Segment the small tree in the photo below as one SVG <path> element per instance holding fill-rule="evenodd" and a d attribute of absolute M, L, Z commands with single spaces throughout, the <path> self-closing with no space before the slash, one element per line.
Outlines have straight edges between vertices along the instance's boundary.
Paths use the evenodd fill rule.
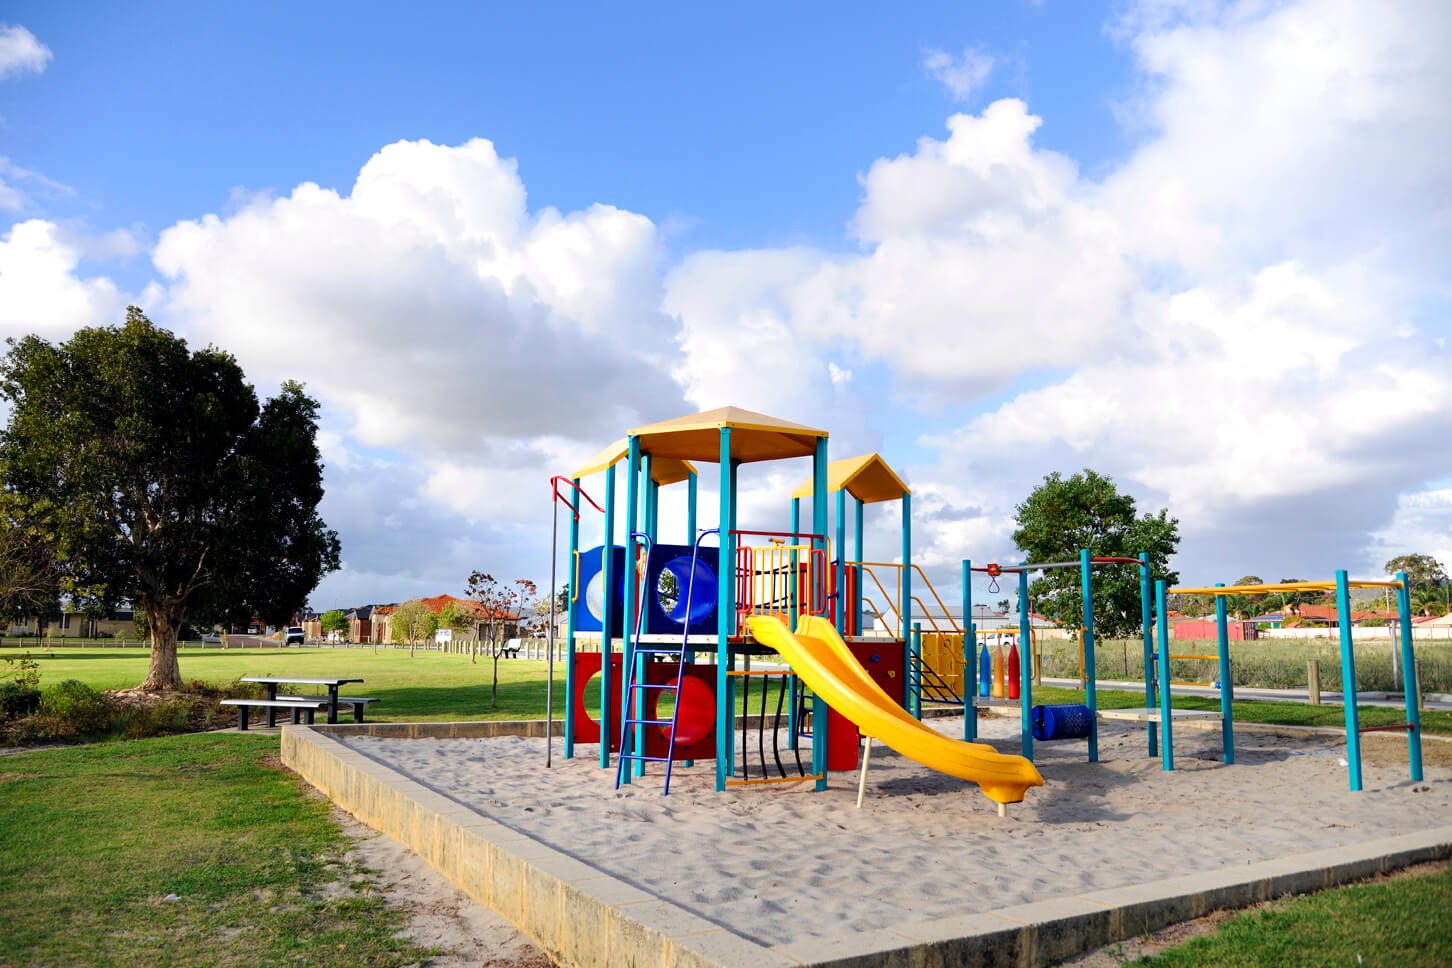
<path fill-rule="evenodd" d="M 461 632 L 471 628 L 475 623 L 475 613 L 460 602 L 448 601 L 443 606 L 438 616 L 438 629 L 448 628 L 454 632 Z"/>
<path fill-rule="evenodd" d="M 1133 557 L 1146 552 L 1153 577 L 1173 584 L 1179 577 L 1167 564 L 1179 541 L 1177 522 L 1165 509 L 1138 517 L 1133 497 L 1119 494 L 1111 478 L 1087 469 L 1066 479 L 1055 471 L 1016 508 L 1017 529 L 1012 538 L 1030 561 L 1075 560 L 1086 547 L 1094 557 Z M 1138 631 L 1141 625 L 1139 569 L 1128 566 L 1109 566 L 1093 569 L 1094 625 L 1101 638 L 1127 636 Z M 1073 629 L 1082 625 L 1080 574 L 1073 568 L 1051 569 L 1029 586 L 1034 608 Z"/>
<path fill-rule="evenodd" d="M 325 638 L 333 632 L 345 633 L 349 628 L 349 622 L 345 613 L 338 609 L 332 609 L 323 613 L 320 618 L 321 630 Z"/>
<path fill-rule="evenodd" d="M 507 614 L 508 594 L 491 575 L 475 570 L 469 577 L 466 593 L 471 601 L 478 603 L 483 618 L 484 644 L 492 660 L 491 708 L 497 708 L 498 662 L 504 650 L 503 619 Z M 471 656 L 471 662 L 477 660 Z"/>
<path fill-rule="evenodd" d="M 423 602 L 416 599 L 404 603 L 395 610 L 390 619 L 390 625 L 393 638 L 397 642 L 408 642 L 410 646 L 410 658 L 414 658 L 418 642 L 431 636 L 438 626 L 438 615 Z"/>
<path fill-rule="evenodd" d="M 0 509 L 0 621 L 9 621 L 29 615 L 37 615 L 48 609 L 60 598 L 60 576 L 54 560 L 41 537 L 24 529 Z"/>

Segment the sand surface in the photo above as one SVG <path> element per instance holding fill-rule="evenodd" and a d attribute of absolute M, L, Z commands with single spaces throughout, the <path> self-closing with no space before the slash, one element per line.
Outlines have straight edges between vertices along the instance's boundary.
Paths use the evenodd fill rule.
<path fill-rule="evenodd" d="M 1101 726 L 1101 763 L 1087 763 L 1083 741 L 1036 744 L 1036 762 L 1046 781 L 1002 818 L 975 785 L 938 774 L 879 745 L 874 748 L 866 803 L 856 810 L 856 773 L 833 773 L 830 790 L 817 794 L 809 782 L 714 790 L 713 763 L 675 768 L 670 797 L 661 797 L 661 764 L 626 789 L 613 790 L 614 771 L 597 767 L 598 746 L 580 747 L 578 758 L 566 762 L 556 739 L 554 768 L 544 770 L 544 739 L 420 740 L 348 737 L 347 745 L 488 816 L 762 944 L 883 927 L 897 921 L 932 919 L 1294 855 L 1452 823 L 1452 771 L 1429 767 L 1424 783 L 1412 784 L 1404 766 L 1363 765 L 1364 792 L 1349 793 L 1343 746 L 1243 732 L 1237 734 L 1235 766 L 1221 764 L 1220 732 L 1178 729 L 1174 773 L 1147 757 L 1144 729 L 1108 721 Z M 1018 719 L 983 719 L 979 737 L 1007 752 L 1018 752 Z M 961 736 L 960 720 L 937 720 L 940 730 Z"/>

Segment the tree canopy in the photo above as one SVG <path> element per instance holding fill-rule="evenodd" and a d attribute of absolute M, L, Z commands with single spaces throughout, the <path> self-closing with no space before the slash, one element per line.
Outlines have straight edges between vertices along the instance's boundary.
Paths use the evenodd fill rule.
<path fill-rule="evenodd" d="M 1015 510 L 1018 527 L 1012 538 L 1029 563 L 1077 559 L 1081 549 L 1087 548 L 1094 557 L 1134 557 L 1147 552 L 1153 578 L 1175 583 L 1179 576 L 1167 564 L 1179 541 L 1178 520 L 1169 516 L 1167 509 L 1137 517 L 1134 498 L 1119 493 L 1111 478 L 1088 469 L 1067 479 L 1053 472 Z M 1123 565 L 1103 565 L 1093 568 L 1094 619 L 1097 634 L 1106 637 L 1131 635 L 1141 628 L 1139 568 Z M 1029 584 L 1030 599 L 1035 610 L 1074 629 L 1082 625 L 1080 574 L 1076 568 L 1050 569 Z"/>
<path fill-rule="evenodd" d="M 0 437 L 0 483 L 21 524 L 46 537 L 67 597 L 81 606 L 129 601 L 146 617 L 152 648 L 150 668 L 142 689 L 172 690 L 181 684 L 175 644 L 186 616 L 237 623 L 258 615 L 271 624 L 285 624 L 321 578 L 339 566 L 339 541 L 316 512 L 323 494 L 321 461 L 316 442 L 318 404 L 292 381 L 262 405 L 233 357 L 214 346 L 191 352 L 185 341 L 156 326 L 134 306 L 120 326 L 81 329 L 59 346 L 33 335 L 14 341 L 0 365 L 0 393 L 13 405 L 9 422 Z"/>
<path fill-rule="evenodd" d="M 1389 575 L 1394 575 L 1400 572 L 1406 573 L 1409 582 L 1414 586 L 1441 586 L 1447 584 L 1449 579 L 1444 567 L 1434 556 L 1423 554 L 1408 554 L 1393 558 L 1385 563 L 1385 572 Z"/>
<path fill-rule="evenodd" d="M 348 631 L 349 627 L 349 621 L 346 614 L 341 609 L 330 609 L 322 614 L 319 620 L 321 631 L 326 635 L 335 631 L 341 633 Z"/>

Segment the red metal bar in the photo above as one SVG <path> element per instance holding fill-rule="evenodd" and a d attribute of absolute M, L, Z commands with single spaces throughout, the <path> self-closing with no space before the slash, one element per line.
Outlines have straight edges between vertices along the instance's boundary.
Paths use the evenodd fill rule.
<path fill-rule="evenodd" d="M 1091 563 L 1111 563 L 1139 565 L 1144 563 L 1137 558 L 1119 557 L 1114 557 L 1091 557 Z"/>
<path fill-rule="evenodd" d="M 592 505 L 597 511 L 603 514 L 603 508 L 598 504 L 578 485 L 571 479 L 561 475 L 555 475 L 550 478 L 555 500 L 565 502 L 571 509 L 575 520 L 579 520 L 579 508 L 578 501 L 572 502 L 567 496 L 560 493 L 559 486 L 561 482 L 565 483 Z"/>
<path fill-rule="evenodd" d="M 749 535 L 792 538 L 820 538 L 825 539 L 824 535 L 818 533 L 779 531 L 745 530 L 731 530 L 730 535 Z"/>
<path fill-rule="evenodd" d="M 1361 733 L 1387 731 L 1412 731 L 1415 727 L 1410 723 L 1403 724 L 1368 727 L 1362 727 L 1357 731 Z"/>

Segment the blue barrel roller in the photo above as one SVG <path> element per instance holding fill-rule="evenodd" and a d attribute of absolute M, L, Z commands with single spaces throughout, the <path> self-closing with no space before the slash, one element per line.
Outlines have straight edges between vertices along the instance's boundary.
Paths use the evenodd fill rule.
<path fill-rule="evenodd" d="M 1087 738 L 1091 733 L 1093 718 L 1087 706 L 1082 704 L 1061 704 L 1057 705 L 1037 705 L 1032 708 L 1031 713 L 1033 735 L 1036 740 L 1043 741 Z"/>

